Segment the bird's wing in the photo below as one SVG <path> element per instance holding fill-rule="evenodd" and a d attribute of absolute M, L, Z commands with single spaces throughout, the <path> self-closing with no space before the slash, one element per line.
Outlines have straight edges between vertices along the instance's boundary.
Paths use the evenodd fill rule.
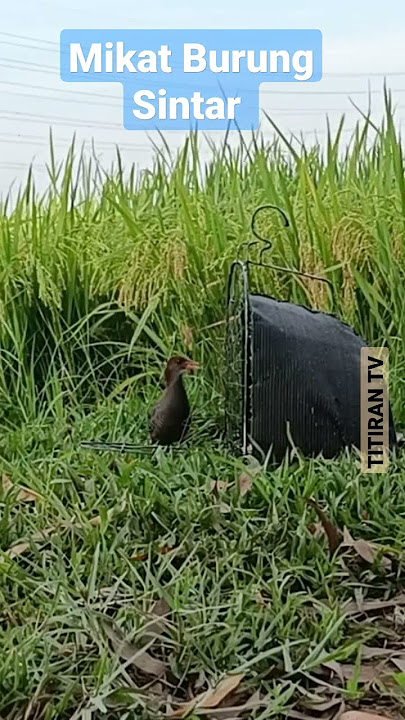
<path fill-rule="evenodd" d="M 159 439 L 163 436 L 169 436 L 178 434 L 179 438 L 183 435 L 184 425 L 189 414 L 189 407 L 187 397 L 179 393 L 175 387 L 170 387 L 156 405 L 152 411 L 150 418 L 150 432 L 152 439 Z"/>

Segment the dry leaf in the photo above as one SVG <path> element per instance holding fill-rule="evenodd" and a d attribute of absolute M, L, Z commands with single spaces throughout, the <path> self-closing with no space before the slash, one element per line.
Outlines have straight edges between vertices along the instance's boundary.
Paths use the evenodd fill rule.
<path fill-rule="evenodd" d="M 214 494 L 218 495 L 218 492 L 224 491 L 229 487 L 229 483 L 225 481 L 216 480 L 212 480 L 214 481 L 211 481 L 211 490 Z"/>
<path fill-rule="evenodd" d="M 381 600 L 377 600 L 367 601 L 363 602 L 361 609 L 358 608 L 357 604 L 352 602 L 348 603 L 345 609 L 345 615 L 354 615 L 366 613 L 380 610 L 388 608 L 395 607 L 396 605 L 401 606 L 405 606 L 405 594 L 403 593 L 396 596 L 390 600 L 385 601 Z"/>
<path fill-rule="evenodd" d="M 207 678 L 204 670 L 200 669 L 198 677 L 194 685 L 195 690 L 199 690 L 208 684 Z"/>
<path fill-rule="evenodd" d="M 134 665 L 144 673 L 156 677 L 160 677 L 165 674 L 166 666 L 161 660 L 154 658 L 148 653 L 147 649 L 140 648 L 127 641 L 119 630 L 114 628 L 112 624 L 103 620 L 103 627 L 110 640 L 117 655 L 127 661 Z M 153 643 L 149 643 L 148 647 Z"/>
<path fill-rule="evenodd" d="M 384 549 L 375 544 L 365 540 L 364 539 L 354 540 L 348 530 L 344 527 L 344 534 L 342 546 L 344 547 L 353 548 L 356 553 L 366 562 L 370 564 L 373 564 L 378 556 Z M 392 563 L 390 559 L 384 556 L 381 556 L 380 560 L 383 566 L 387 569 L 392 569 Z"/>
<path fill-rule="evenodd" d="M 61 522 L 61 523 L 44 529 L 33 534 L 30 542 L 23 542 L 17 543 L 9 548 L 4 554 L 11 559 L 20 556 L 29 550 L 31 546 L 31 542 L 40 542 L 46 539 L 50 535 L 59 530 L 65 528 L 74 527 L 74 523 L 70 522 Z M 97 527 L 101 522 L 100 516 L 98 516 L 90 520 L 90 524 Z M 5 559 L 0 556 L 0 563 Z"/>
<path fill-rule="evenodd" d="M 316 538 L 322 536 L 320 535 L 324 534 L 324 530 L 323 526 L 321 522 L 316 522 L 318 523 L 309 523 L 307 526 L 308 531 Z"/>
<path fill-rule="evenodd" d="M 405 656 L 403 655 L 399 657 L 391 657 L 390 660 L 400 671 L 400 672 L 405 673 Z"/>
<path fill-rule="evenodd" d="M 164 598 L 160 598 L 154 605 L 150 612 L 151 615 L 157 617 L 161 618 L 168 614 L 171 610 L 169 605 Z"/>
<path fill-rule="evenodd" d="M 251 476 L 246 473 L 242 473 L 239 478 L 239 486 L 240 496 L 242 497 L 251 490 L 253 482 Z"/>
<path fill-rule="evenodd" d="M 378 679 L 390 673 L 384 672 L 386 665 L 385 663 L 361 665 L 358 677 L 356 674 L 357 670 L 354 664 L 342 664 L 342 673 L 345 679 L 349 680 L 355 676 L 360 684 L 369 684 L 374 682 Z"/>
<path fill-rule="evenodd" d="M 322 525 L 328 540 L 329 549 L 332 556 L 339 546 L 341 542 L 341 533 L 329 520 L 318 504 L 313 500 L 313 499 L 309 498 L 305 500 L 307 504 L 311 506 L 315 511 Z"/>
<path fill-rule="evenodd" d="M 133 561 L 143 561 L 147 560 L 149 556 L 149 552 L 143 552 L 145 553 L 140 553 L 132 555 L 129 559 Z M 167 546 L 162 546 L 157 549 L 158 554 L 164 555 L 176 549 L 175 547 Z"/>
<path fill-rule="evenodd" d="M 204 716 L 209 716 L 210 720 L 237 720 L 241 714 L 245 714 L 249 709 L 251 711 L 268 703 L 268 699 L 265 698 L 261 699 L 260 691 L 256 691 L 244 704 L 235 706 L 226 706 L 208 710 L 200 709 L 199 708 L 198 713 Z"/>
<path fill-rule="evenodd" d="M 204 699 L 203 703 L 199 705 L 199 707 L 208 708 L 215 708 L 233 691 L 238 687 L 244 675 L 241 672 L 240 674 L 228 675 L 222 680 L 216 688 L 208 692 L 208 696 Z"/>
<path fill-rule="evenodd" d="M 329 661 L 321 664 L 325 667 L 334 672 L 341 682 L 343 684 L 345 679 L 343 674 L 342 667 L 340 663 L 336 661 Z"/>
<path fill-rule="evenodd" d="M 167 627 L 166 617 L 172 610 L 166 601 L 162 598 L 157 601 L 147 615 L 147 621 L 145 625 L 145 631 L 142 635 L 160 635 Z"/>
<path fill-rule="evenodd" d="M 368 659 L 376 657 L 381 657 L 390 658 L 401 653 L 400 649 L 396 651 L 395 650 L 388 648 L 373 647 L 367 646 L 362 646 L 362 659 Z"/>
<path fill-rule="evenodd" d="M 44 498 L 41 495 L 35 491 L 20 485 L 15 486 L 7 475 L 3 473 L 2 478 L 2 488 L 4 493 L 8 493 L 12 489 L 15 487 L 19 488 L 19 491 L 17 495 L 16 500 L 20 502 L 35 502 Z"/>
<path fill-rule="evenodd" d="M 267 606 L 267 602 L 265 598 L 262 594 L 260 590 L 258 590 L 255 594 L 254 598 L 255 604 L 261 607 L 265 607 Z"/>
<path fill-rule="evenodd" d="M 318 712 L 324 712 L 333 708 L 337 705 L 341 703 L 341 697 L 334 697 L 328 700 L 322 699 L 318 700 L 314 699 L 305 699 L 302 703 L 304 707 L 310 709 L 315 710 Z"/>
<path fill-rule="evenodd" d="M 17 543 L 9 548 L 4 554 L 11 559 L 19 556 L 23 554 L 30 549 L 32 543 L 28 542 L 20 542 L 22 543 Z M 36 533 L 32 536 L 31 541 L 37 542 L 38 541 L 44 540 L 59 528 L 56 526 L 52 526 Z M 2 562 L 2 558 L 0 556 L 0 562 Z"/>
<path fill-rule="evenodd" d="M 286 718 L 293 720 L 315 720 L 314 717 L 313 711 L 309 714 L 310 711 L 306 712 L 300 712 L 296 710 L 289 710 Z M 322 720 L 335 720 L 336 718 L 340 718 L 340 711 L 344 709 L 345 706 L 343 701 L 341 701 L 340 708 L 336 709 L 336 705 L 325 715 L 323 712 L 322 716 Z"/>
<path fill-rule="evenodd" d="M 12 559 L 19 556 L 23 554 L 29 549 L 30 545 L 30 544 L 26 542 L 21 542 L 23 543 L 18 543 L 13 546 L 6 551 L 5 554 L 11 559 Z M 0 563 L 2 561 L 1 557 L 0 559 Z"/>
<path fill-rule="evenodd" d="M 215 708 L 232 692 L 238 687 L 243 678 L 243 674 L 237 674 L 233 675 L 226 675 L 219 683 L 216 688 L 212 688 L 196 697 L 192 700 L 179 706 L 175 711 L 169 713 L 168 717 L 173 718 L 184 718 L 191 712 L 200 709 Z"/>
<path fill-rule="evenodd" d="M 339 720 L 393 720 L 387 716 L 377 715 L 372 713 L 359 711 L 349 711 L 345 712 L 341 715 Z"/>

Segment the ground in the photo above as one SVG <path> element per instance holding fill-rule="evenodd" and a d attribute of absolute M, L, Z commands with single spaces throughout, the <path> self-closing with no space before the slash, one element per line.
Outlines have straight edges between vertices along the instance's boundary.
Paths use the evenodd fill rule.
<path fill-rule="evenodd" d="M 195 710 L 195 716 L 239 717 L 237 710 L 225 715 L 223 705 L 244 706 L 248 717 L 333 717 L 341 707 L 377 705 L 393 713 L 405 710 L 403 691 L 405 676 L 405 609 L 403 557 L 405 515 L 404 460 L 398 458 L 387 475 L 360 475 L 358 458 L 348 456 L 333 462 L 304 461 L 259 472 L 226 453 L 220 442 L 203 435 L 188 449 L 124 455 L 81 450 L 78 443 L 109 429 L 112 436 L 118 415 L 124 437 L 138 415 L 136 437 L 142 440 L 142 407 L 119 401 L 104 404 L 85 417 L 76 417 L 68 434 L 63 423 L 37 425 L 8 435 L 3 444 L 3 491 L 0 529 L 2 548 L 7 549 L 1 564 L 1 711 L 3 717 L 133 717 L 182 716 L 184 703 L 225 681 L 222 711 Z M 349 539 L 332 557 L 314 511 L 305 501 L 314 497 L 338 528 L 350 531 Z"/>

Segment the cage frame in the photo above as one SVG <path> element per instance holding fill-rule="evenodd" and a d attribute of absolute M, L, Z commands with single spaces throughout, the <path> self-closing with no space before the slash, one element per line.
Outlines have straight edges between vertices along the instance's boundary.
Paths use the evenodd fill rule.
<path fill-rule="evenodd" d="M 330 290 L 333 310 L 336 298 L 333 285 L 328 278 L 300 271 L 294 268 L 285 267 L 263 261 L 263 254 L 272 249 L 272 242 L 267 238 L 260 236 L 255 229 L 255 221 L 259 213 L 265 210 L 271 209 L 279 212 L 283 220 L 284 227 L 289 228 L 290 224 L 287 214 L 278 206 L 271 204 L 264 204 L 256 208 L 252 215 L 251 222 L 251 231 L 256 239 L 242 242 L 237 249 L 237 256 L 231 263 L 228 273 L 226 296 L 225 343 L 225 359 L 227 359 L 227 346 L 229 338 L 229 330 L 232 319 L 231 310 L 234 297 L 236 269 L 240 269 L 242 281 L 242 294 L 243 298 L 242 313 L 243 340 L 242 345 L 242 360 L 243 370 L 241 408 L 241 434 L 239 443 L 230 437 L 229 407 L 229 400 L 228 396 L 230 385 L 225 376 L 225 385 L 224 400 L 225 410 L 224 414 L 225 436 L 228 443 L 243 456 L 247 455 L 249 450 L 250 400 L 250 348 L 252 344 L 252 329 L 251 308 L 249 300 L 250 292 L 250 277 L 249 268 L 253 266 L 272 269 L 278 272 L 299 276 L 327 284 Z M 252 260 L 249 256 L 251 248 L 262 243 L 258 260 Z M 246 256 L 241 260 L 240 255 L 242 248 L 246 248 Z"/>

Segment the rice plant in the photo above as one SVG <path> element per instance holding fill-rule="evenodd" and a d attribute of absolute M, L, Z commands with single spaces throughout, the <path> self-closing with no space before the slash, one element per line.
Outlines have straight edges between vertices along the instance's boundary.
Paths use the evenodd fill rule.
<path fill-rule="evenodd" d="M 391 97 L 386 90 L 384 122 L 376 127 L 371 117 L 362 117 L 346 145 L 343 118 L 335 135 L 327 125 L 326 143 L 305 144 L 302 138 L 288 138 L 268 120 L 276 135 L 270 142 L 260 133 L 223 140 L 203 163 L 197 134 L 191 134 L 175 155 L 165 137 L 156 149 L 153 170 L 139 174 L 123 165 L 119 150 L 113 167 L 105 169 L 73 143 L 64 161 L 58 164 L 50 136 L 47 193 L 38 194 L 32 169 L 17 197 L 4 198 L 0 215 L 0 390 L 2 483 L 0 489 L 0 715 L 9 720 L 36 718 L 164 718 L 171 697 L 184 702 L 231 671 L 243 674 L 241 702 L 256 698 L 249 718 L 286 717 L 290 709 L 312 713 L 316 696 L 324 701 L 318 680 L 325 661 L 352 663 L 356 679 L 335 690 L 339 700 L 383 701 L 404 710 L 400 674 L 392 671 L 388 683 L 380 682 L 377 695 L 358 682 L 359 647 L 386 648 L 400 628 L 399 612 L 379 623 L 367 617 L 358 621 L 346 615 L 345 602 L 388 599 L 403 588 L 403 560 L 400 553 L 405 537 L 404 461 L 400 456 L 387 476 L 362 476 L 354 457 L 335 462 L 312 461 L 259 474 L 246 496 L 239 491 L 240 461 L 225 455 L 220 442 L 211 438 L 213 427 L 221 422 L 223 341 L 227 271 L 240 243 L 249 238 L 251 212 L 262 203 L 275 203 L 288 213 L 291 228 L 282 228 L 276 214 L 262 215 L 259 232 L 272 240 L 271 262 L 327 277 L 333 284 L 333 300 L 315 285 L 272 271 L 256 273 L 254 280 L 260 290 L 334 312 L 359 330 L 371 345 L 389 344 L 392 399 L 398 425 L 404 424 L 405 257 L 405 184 L 402 140 L 396 128 Z M 145 441 L 147 411 L 155 399 L 163 360 L 174 351 L 191 353 L 204 368 L 190 390 L 203 440 L 184 454 L 126 457 L 80 451 L 80 439 Z M 390 565 L 348 568 L 329 556 L 323 539 L 309 533 L 310 512 L 302 502 L 305 496 L 316 496 L 340 527 L 348 527 L 353 536 L 389 546 L 395 555 Z M 131 642 L 145 641 L 145 615 L 158 599 L 170 609 L 170 625 L 151 650 L 153 662 L 165 664 L 165 683 L 151 677 L 139 685 L 138 668 L 112 646 L 104 624 L 113 620 Z"/>

